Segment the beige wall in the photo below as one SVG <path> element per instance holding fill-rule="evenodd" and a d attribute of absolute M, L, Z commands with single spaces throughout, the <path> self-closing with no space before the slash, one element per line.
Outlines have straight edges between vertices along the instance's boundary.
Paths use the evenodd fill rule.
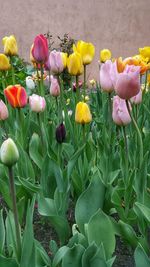
<path fill-rule="evenodd" d="M 111 49 L 114 57 L 121 56 L 129 56 L 138 52 L 138 48 L 146 45 L 150 45 L 150 0 L 70 0 L 0 0 L 0 39 L 6 35 L 15 34 L 18 42 L 20 55 L 29 60 L 29 50 L 35 36 L 40 33 L 45 33 L 48 29 L 54 36 L 61 35 L 67 32 L 76 39 L 81 39 L 92 42 L 96 47 L 96 54 L 95 59 L 91 66 L 88 68 L 90 77 L 98 77 L 98 68 L 96 64 L 99 57 L 99 51 L 104 48 L 108 48 Z M 0 45 L 1 52 L 3 50 L 2 44 Z"/>

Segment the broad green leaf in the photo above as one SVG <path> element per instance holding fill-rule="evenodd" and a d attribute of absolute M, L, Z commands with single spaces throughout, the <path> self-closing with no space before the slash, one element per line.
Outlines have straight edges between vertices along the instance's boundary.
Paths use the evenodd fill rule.
<path fill-rule="evenodd" d="M 82 256 L 84 252 L 84 247 L 79 244 L 73 247 L 68 249 L 65 255 L 62 260 L 62 267 L 81 267 L 82 265 Z"/>
<path fill-rule="evenodd" d="M 88 223 L 91 217 L 99 208 L 103 208 L 104 199 L 105 193 L 105 187 L 103 183 L 101 182 L 100 175 L 101 175 L 99 171 L 97 171 L 92 178 L 92 180 L 89 186 L 81 195 L 78 200 L 76 204 L 75 210 L 75 214 L 76 222 L 81 232 L 84 233 L 84 224 Z"/>
<path fill-rule="evenodd" d="M 149 208 L 142 204 L 138 202 L 135 202 L 135 207 L 134 208 L 136 213 L 136 211 L 140 211 L 143 217 L 150 223 L 150 208 Z"/>
<path fill-rule="evenodd" d="M 3 210 L 0 210 L 0 254 L 3 254 L 5 243 L 5 229 L 3 217 Z"/>
<path fill-rule="evenodd" d="M 136 267 L 149 267 L 150 265 L 150 258 L 148 258 L 148 257 L 142 247 L 143 246 L 138 245 L 138 246 L 135 251 L 134 255 L 135 263 L 136 263 Z"/>
<path fill-rule="evenodd" d="M 42 167 L 42 165 L 43 159 L 39 151 L 40 141 L 39 136 L 35 133 L 34 133 L 31 138 L 29 145 L 29 154 L 31 158 L 34 162 L 39 168 L 40 170 Z"/>
<path fill-rule="evenodd" d="M 0 267 L 20 267 L 17 263 L 15 259 L 7 258 L 1 255 L 0 256 Z"/>
<path fill-rule="evenodd" d="M 64 246 L 60 248 L 55 255 L 52 265 L 52 267 L 56 267 L 61 265 L 60 264 L 66 253 L 69 249 L 67 246 Z"/>
<path fill-rule="evenodd" d="M 115 249 L 115 235 L 111 221 L 107 215 L 101 210 L 98 210 L 91 218 L 88 224 L 87 231 L 89 244 L 93 242 L 95 242 L 97 246 L 101 246 L 99 245 L 103 244 L 105 250 L 106 258 L 106 259 L 110 259 Z"/>

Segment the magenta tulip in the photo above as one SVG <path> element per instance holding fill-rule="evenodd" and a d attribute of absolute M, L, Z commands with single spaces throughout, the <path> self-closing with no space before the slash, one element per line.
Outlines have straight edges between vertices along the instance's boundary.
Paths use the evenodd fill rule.
<path fill-rule="evenodd" d="M 111 71 L 113 63 L 109 60 L 106 61 L 106 62 L 101 65 L 100 72 L 100 83 L 102 90 L 107 92 L 110 93 L 114 90 L 113 82 L 112 77 L 113 77 Z"/>
<path fill-rule="evenodd" d="M 7 107 L 3 101 L 1 99 L 0 101 L 0 120 L 6 120 L 7 119 L 9 115 Z"/>
<path fill-rule="evenodd" d="M 58 97 L 60 94 L 60 88 L 57 78 L 55 78 L 55 77 L 51 75 L 50 81 L 51 79 L 50 91 L 50 95 L 55 96 L 53 97 Z"/>
<path fill-rule="evenodd" d="M 30 96 L 29 97 L 29 103 L 31 110 L 37 113 L 42 112 L 45 110 L 46 104 L 45 98 L 35 94 L 34 94 Z"/>
<path fill-rule="evenodd" d="M 130 123 L 131 122 L 131 118 L 127 109 L 126 102 L 126 101 L 122 99 L 118 96 L 114 96 L 113 99 L 113 109 L 112 116 L 113 120 L 117 125 L 124 126 Z"/>
<path fill-rule="evenodd" d="M 37 35 L 34 40 L 33 46 L 31 51 L 32 55 L 36 62 L 41 64 L 45 63 L 48 59 L 49 55 L 48 43 L 46 37 L 45 39 L 44 35 L 40 34 L 41 35 Z"/>

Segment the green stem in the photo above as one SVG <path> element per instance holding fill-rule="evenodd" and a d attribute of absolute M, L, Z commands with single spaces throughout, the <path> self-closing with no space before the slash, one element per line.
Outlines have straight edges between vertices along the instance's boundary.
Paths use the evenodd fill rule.
<path fill-rule="evenodd" d="M 40 113 L 37 113 L 38 125 L 39 123 L 40 130 L 40 134 L 42 146 L 42 153 L 44 153 L 44 142 L 42 130 L 42 123 Z"/>
<path fill-rule="evenodd" d="M 36 66 L 37 79 L 38 87 L 38 93 L 40 96 L 40 79 L 38 69 L 38 63 Z"/>
<path fill-rule="evenodd" d="M 140 168 L 143 161 L 143 145 L 141 133 L 137 124 L 130 110 L 130 108 L 128 100 L 126 100 L 126 105 L 130 116 L 134 125 L 135 129 L 136 129 L 139 141 L 139 153 L 140 151 L 139 156 L 139 168 Z"/>
<path fill-rule="evenodd" d="M 83 100 L 85 101 L 86 91 L 86 65 L 84 65 L 84 96 Z"/>
<path fill-rule="evenodd" d="M 16 199 L 15 185 L 14 180 L 13 172 L 12 167 L 8 167 L 9 176 L 10 188 L 10 193 L 12 201 L 12 208 L 14 217 L 15 225 L 16 236 L 17 248 L 18 260 L 20 260 L 21 252 L 21 242 L 20 231 L 19 224 L 18 213 Z"/>
<path fill-rule="evenodd" d="M 23 147 L 23 132 L 24 120 L 24 116 L 23 116 L 21 108 L 18 108 L 18 122 L 20 137 L 20 142 Z"/>
<path fill-rule="evenodd" d="M 43 76 L 43 66 L 41 63 L 40 67 L 41 73 L 41 78 L 40 82 L 41 86 L 41 96 L 44 96 L 45 95 L 44 91 L 44 87 Z"/>
<path fill-rule="evenodd" d="M 16 84 L 15 77 L 15 73 L 13 65 L 12 55 L 10 58 L 11 67 L 12 79 L 13 86 L 14 85 Z"/>
<path fill-rule="evenodd" d="M 109 104 L 108 102 L 109 108 L 109 112 L 108 110 L 109 116 L 109 121 L 111 124 L 112 118 L 112 108 L 111 97 L 111 93 L 108 93 L 108 100 Z"/>
<path fill-rule="evenodd" d="M 85 144 L 86 140 L 85 128 L 85 124 L 82 124 L 82 128 L 83 136 L 83 144 Z"/>
<path fill-rule="evenodd" d="M 146 91 L 147 83 L 147 79 L 148 71 L 146 71 L 145 75 L 145 79 L 144 92 Z"/>
<path fill-rule="evenodd" d="M 62 113 L 63 107 L 63 95 L 61 83 L 59 75 L 57 77 L 59 86 L 60 88 L 60 103 L 59 107 L 60 105 L 59 109 L 60 107 L 60 113 L 59 111 L 60 115 L 60 122 L 63 122 L 63 117 Z"/>
<path fill-rule="evenodd" d="M 79 85 L 79 77 L 80 76 L 76 75 L 76 90 L 77 100 L 77 104 L 79 102 L 80 98 Z"/>

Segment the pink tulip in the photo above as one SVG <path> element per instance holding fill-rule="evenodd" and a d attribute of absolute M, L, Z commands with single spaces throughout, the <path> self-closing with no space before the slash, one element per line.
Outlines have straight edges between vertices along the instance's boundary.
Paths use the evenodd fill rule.
<path fill-rule="evenodd" d="M 50 54 L 47 60 L 44 65 L 44 67 L 46 71 L 50 71 L 51 67 L 50 69 Z"/>
<path fill-rule="evenodd" d="M 7 107 L 3 101 L 1 99 L 0 101 L 0 120 L 6 120 L 7 119 L 9 115 Z"/>
<path fill-rule="evenodd" d="M 55 78 L 52 74 L 51 77 L 51 81 L 50 90 L 50 94 L 55 97 L 59 96 L 60 94 L 60 88 L 57 78 Z"/>
<path fill-rule="evenodd" d="M 141 103 L 142 101 L 142 91 L 140 90 L 138 94 L 130 99 L 131 102 L 136 105 Z"/>
<path fill-rule="evenodd" d="M 126 65 L 125 70 L 121 73 L 118 74 L 116 81 L 114 85 L 115 85 L 115 90 L 117 94 L 120 98 L 128 100 L 132 97 L 137 95 L 139 93 L 140 89 L 140 66 Z"/>
<path fill-rule="evenodd" d="M 113 108 L 112 117 L 114 122 L 118 125 L 123 126 L 129 124 L 131 122 L 131 118 L 127 109 L 126 102 L 126 101 L 122 99 L 118 96 L 114 96 L 113 99 Z"/>
<path fill-rule="evenodd" d="M 45 110 L 46 104 L 45 98 L 35 94 L 31 95 L 33 96 L 29 96 L 29 104 L 32 111 L 39 113 L 39 112 L 43 112 Z"/>
<path fill-rule="evenodd" d="M 49 54 L 48 44 L 47 39 L 43 36 L 45 35 L 39 34 L 41 35 L 37 35 L 34 40 L 33 46 L 31 50 L 32 55 L 36 62 L 41 64 L 46 62 L 48 60 Z"/>
<path fill-rule="evenodd" d="M 112 76 L 111 71 L 113 63 L 109 60 L 106 61 L 106 62 L 101 65 L 100 74 L 100 84 L 102 88 L 102 90 L 107 92 L 110 93 L 114 90 L 113 82 L 112 80 L 113 74 Z"/>
<path fill-rule="evenodd" d="M 49 57 L 50 63 L 50 67 L 53 74 L 60 74 L 63 70 L 64 69 L 63 58 L 61 54 L 61 52 L 56 52 L 58 51 L 54 50 L 50 53 L 50 59 Z"/>

